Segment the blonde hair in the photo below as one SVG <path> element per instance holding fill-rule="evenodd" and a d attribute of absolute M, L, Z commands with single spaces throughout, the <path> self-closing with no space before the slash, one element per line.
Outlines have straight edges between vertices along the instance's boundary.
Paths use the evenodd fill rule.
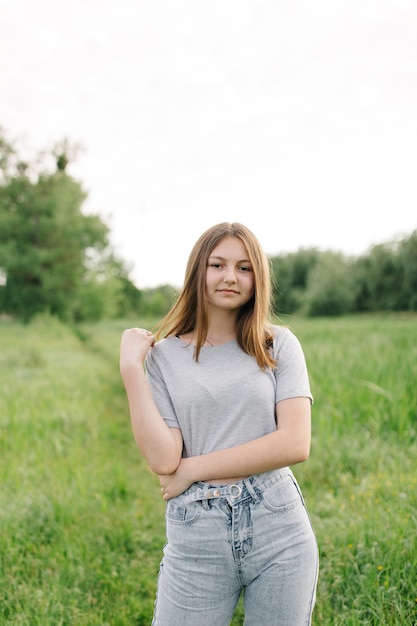
<path fill-rule="evenodd" d="M 236 323 L 236 336 L 239 346 L 249 355 L 255 357 L 260 368 L 276 367 L 276 362 L 271 353 L 273 337 L 270 320 L 272 316 L 271 295 L 271 279 L 270 262 L 254 234 L 242 224 L 224 222 L 211 227 L 199 237 L 190 254 L 186 268 L 184 285 L 170 311 L 155 327 L 156 338 L 178 335 L 194 332 L 196 342 L 194 356 L 197 362 L 201 348 L 206 341 L 209 325 L 209 313 L 205 291 L 206 271 L 209 257 L 215 247 L 226 237 L 238 237 L 245 245 L 254 275 L 255 291 L 251 299 L 239 311 Z"/>

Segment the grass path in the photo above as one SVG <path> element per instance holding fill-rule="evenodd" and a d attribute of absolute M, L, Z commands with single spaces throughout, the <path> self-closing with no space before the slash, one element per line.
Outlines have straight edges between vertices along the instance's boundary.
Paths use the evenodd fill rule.
<path fill-rule="evenodd" d="M 158 567 L 164 540 L 163 504 L 155 477 L 147 470 L 133 443 L 124 393 L 118 372 L 118 349 L 121 331 L 128 324 L 121 321 L 80 328 L 75 332 L 49 318 L 40 318 L 27 327 L 3 321 L 0 331 L 0 625 L 55 626 L 150 626 Z M 417 318 L 404 316 L 367 316 L 325 320 L 291 320 L 291 325 L 305 347 L 315 399 L 312 454 L 308 462 L 294 469 L 305 495 L 320 546 L 321 568 L 314 626 L 417 625 Z M 239 607 L 232 626 L 242 625 L 242 611 Z"/>

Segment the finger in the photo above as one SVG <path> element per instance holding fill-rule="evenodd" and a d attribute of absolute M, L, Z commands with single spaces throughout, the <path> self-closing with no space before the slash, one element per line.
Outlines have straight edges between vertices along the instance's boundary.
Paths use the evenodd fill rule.
<path fill-rule="evenodd" d="M 147 330 L 146 331 L 147 337 L 151 339 L 151 347 L 153 347 L 155 343 L 154 336 L 152 332 Z"/>
<path fill-rule="evenodd" d="M 140 337 L 142 341 L 145 337 L 149 343 L 150 341 L 150 346 L 153 347 L 155 340 L 154 336 L 151 331 L 141 328 L 137 328 L 135 329 L 131 329 L 136 335 L 136 337 Z"/>
<path fill-rule="evenodd" d="M 140 329 L 141 333 L 141 334 L 145 334 L 148 337 L 152 337 L 153 339 L 153 333 L 150 331 L 146 329 Z"/>

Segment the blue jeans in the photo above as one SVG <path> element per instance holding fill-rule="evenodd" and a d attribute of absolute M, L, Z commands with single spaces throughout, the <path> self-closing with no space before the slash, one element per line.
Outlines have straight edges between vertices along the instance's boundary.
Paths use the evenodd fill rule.
<path fill-rule="evenodd" d="M 315 599 L 318 568 L 318 553 L 316 540 L 300 490 L 291 471 L 286 468 L 253 476 L 232 485 L 211 485 L 207 483 L 195 483 L 181 495 L 168 501 L 166 512 L 167 539 L 158 579 L 158 588 L 153 621 L 153 626 L 229 626 L 242 589 L 244 594 L 245 626 L 310 626 Z"/>

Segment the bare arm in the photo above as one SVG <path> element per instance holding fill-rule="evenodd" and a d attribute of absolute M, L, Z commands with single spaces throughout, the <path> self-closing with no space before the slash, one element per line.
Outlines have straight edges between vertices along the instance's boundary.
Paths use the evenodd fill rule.
<path fill-rule="evenodd" d="M 164 499 L 175 497 L 195 481 L 227 481 L 236 477 L 243 477 L 276 469 L 305 461 L 309 457 L 311 438 L 311 406 L 309 398 L 294 398 L 279 402 L 276 406 L 278 429 L 272 433 L 238 446 L 213 452 L 208 454 L 182 459 L 175 473 L 170 476 L 160 476 L 161 489 Z"/>
<path fill-rule="evenodd" d="M 181 458 L 183 441 L 179 429 L 169 428 L 160 414 L 153 399 L 144 369 L 144 361 L 147 353 L 154 341 L 154 336 L 143 329 L 134 328 L 125 330 L 122 336 L 120 350 L 120 370 L 126 391 L 129 407 L 133 434 L 137 445 L 152 470 L 158 474 L 172 474 L 177 468 Z"/>

